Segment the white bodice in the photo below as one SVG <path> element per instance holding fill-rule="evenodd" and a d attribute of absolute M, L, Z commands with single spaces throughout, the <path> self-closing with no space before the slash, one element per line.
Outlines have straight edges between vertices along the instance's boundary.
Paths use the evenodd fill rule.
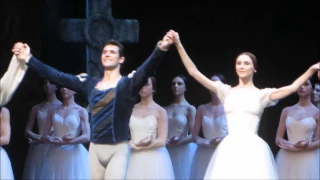
<path fill-rule="evenodd" d="M 217 92 L 218 96 L 223 104 L 226 113 L 228 130 L 228 135 L 235 134 L 257 134 L 258 128 L 259 128 L 260 118 L 263 112 L 265 107 L 271 106 L 277 103 L 270 100 L 270 95 L 275 89 L 268 88 L 262 89 L 251 89 L 243 88 L 245 89 L 235 88 L 231 88 L 231 86 L 224 84 L 220 82 L 216 82 L 217 86 Z"/>
<path fill-rule="evenodd" d="M 202 121 L 202 127 L 204 138 L 210 140 L 219 137 L 228 135 L 227 134 L 227 130 L 226 117 L 227 116 L 223 115 L 214 119 L 214 120 L 206 116 L 203 116 Z"/>
<path fill-rule="evenodd" d="M 312 140 L 312 138 L 315 132 L 317 125 L 317 124 L 314 118 L 313 117 L 309 117 L 299 120 L 297 120 L 289 116 L 287 116 L 285 124 L 286 124 L 288 139 L 290 142 L 295 143 L 298 141 L 303 140 Z"/>
<path fill-rule="evenodd" d="M 80 135 L 81 128 L 80 127 L 80 117 L 76 114 L 72 113 L 68 115 L 64 118 L 59 115 L 55 113 L 54 113 L 52 118 L 53 128 L 54 128 L 55 136 L 60 137 L 62 137 L 69 134 L 74 137 L 76 137 Z"/>
<path fill-rule="evenodd" d="M 131 116 L 129 126 L 130 127 L 131 139 L 134 142 L 139 142 L 140 140 L 152 135 L 154 140 L 155 139 L 158 137 L 158 124 L 157 120 L 155 116 L 149 116 L 142 118 L 138 118 L 132 115 Z"/>
<path fill-rule="evenodd" d="M 172 138 L 173 136 L 180 137 L 187 123 L 187 119 L 186 116 L 182 115 L 177 115 L 171 118 L 168 118 L 169 122 L 168 123 L 168 139 Z"/>

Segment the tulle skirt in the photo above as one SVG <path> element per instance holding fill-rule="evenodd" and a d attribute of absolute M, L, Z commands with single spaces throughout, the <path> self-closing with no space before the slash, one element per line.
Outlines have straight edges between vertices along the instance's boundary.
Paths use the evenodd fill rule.
<path fill-rule="evenodd" d="M 53 147 L 53 145 L 51 144 L 31 144 L 29 147 L 28 153 L 26 159 L 25 165 L 23 173 L 23 178 L 21 179 L 40 179 L 40 173 L 41 173 L 44 162 L 46 160 L 49 149 Z"/>
<path fill-rule="evenodd" d="M 0 148 L 0 179 L 3 180 L 13 180 L 14 178 L 13 172 L 12 169 L 11 162 L 6 151 L 1 147 Z"/>
<path fill-rule="evenodd" d="M 130 157 L 130 161 L 127 174 L 127 179 L 130 180 L 147 180 L 152 179 L 165 180 L 169 180 L 174 179 L 174 174 L 172 165 L 170 157 L 166 147 L 162 147 L 161 148 L 150 150 L 140 151 L 136 151 L 132 150 L 131 153 Z"/>
<path fill-rule="evenodd" d="M 176 147 L 172 147 L 168 148 L 168 149 L 171 159 L 174 171 L 175 177 L 175 179 L 179 180 L 184 179 L 189 179 L 190 177 L 191 167 L 192 161 L 197 145 L 194 143 L 190 143 L 188 144 Z"/>
<path fill-rule="evenodd" d="M 215 151 L 211 159 L 209 164 L 205 175 L 205 179 L 215 179 L 219 180 L 224 179 L 264 179 L 262 180 L 278 179 L 277 169 L 275 163 L 273 154 L 270 149 L 267 143 L 261 139 L 258 135 L 254 134 L 244 134 L 246 135 L 238 134 L 232 135 L 227 135 L 218 146 Z"/>
<path fill-rule="evenodd" d="M 72 145 L 56 146 L 50 149 L 47 154 L 47 158 L 43 166 L 40 179 L 53 180 L 70 180 L 68 179 L 77 180 L 81 180 L 90 179 L 89 174 L 89 157 L 87 149 L 81 144 L 75 144 L 77 145 Z"/>
<path fill-rule="evenodd" d="M 191 169 L 190 180 L 203 180 L 207 168 L 214 151 L 215 151 L 215 147 L 210 147 L 198 146 L 195 153 L 193 157 Z"/>
<path fill-rule="evenodd" d="M 320 150 L 319 149 L 310 151 L 298 152 L 289 152 L 282 149 L 278 152 L 278 153 L 276 157 L 276 162 L 280 179 L 299 179 L 304 180 L 309 179 L 311 180 L 320 179 L 320 169 L 319 165 L 320 155 Z"/>

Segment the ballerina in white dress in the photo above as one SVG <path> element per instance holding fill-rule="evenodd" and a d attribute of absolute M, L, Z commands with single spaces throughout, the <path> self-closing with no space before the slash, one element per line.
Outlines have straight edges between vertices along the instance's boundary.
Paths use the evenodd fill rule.
<path fill-rule="evenodd" d="M 150 77 L 147 83 L 140 91 L 141 102 L 135 105 L 130 120 L 130 124 L 131 140 L 129 144 L 131 148 L 130 162 L 128 168 L 127 179 L 143 180 L 156 179 L 160 180 L 165 179 L 174 179 L 174 173 L 170 157 L 166 147 L 166 141 L 168 129 L 168 122 L 166 110 L 153 101 L 153 94 L 156 89 L 156 81 L 154 77 Z"/>
<path fill-rule="evenodd" d="M 10 119 L 10 113 L 8 109 L 0 106 L 0 179 L 3 180 L 13 180 L 14 178 L 11 162 L 6 151 L 1 147 L 7 145 L 8 145 L 10 141 L 11 132 Z"/>
<path fill-rule="evenodd" d="M 199 71 L 186 52 L 180 41 L 179 35 L 175 31 L 174 42 L 182 61 L 188 72 L 192 76 L 200 83 L 211 91 L 216 92 L 224 106 L 227 118 L 228 134 L 220 143 L 216 149 L 212 157 L 206 172 L 204 179 L 278 179 L 278 174 L 273 155 L 267 143 L 260 138 L 257 134 L 261 116 L 265 108 L 274 105 L 275 101 L 286 97 L 297 91 L 299 87 L 315 73 L 319 71 L 320 63 L 313 65 L 302 75 L 290 85 L 277 89 L 266 88 L 264 89 L 258 89 L 253 82 L 253 77 L 257 70 L 257 62 L 256 58 L 252 53 L 246 52 L 241 53 L 237 58 L 235 64 L 236 72 L 239 78 L 239 84 L 234 87 L 224 84 L 219 81 L 212 81 L 205 76 Z"/>
<path fill-rule="evenodd" d="M 74 96 L 75 92 L 65 88 L 60 88 L 61 94 L 63 100 L 62 105 L 50 108 L 48 112 L 44 135 L 44 141 L 55 145 L 50 148 L 47 154 L 47 158 L 44 163 L 40 178 L 48 180 L 52 179 L 66 179 L 79 180 L 90 179 L 89 172 L 89 158 L 87 149 L 81 144 L 89 142 L 90 138 L 90 129 L 88 119 L 88 111 L 74 102 Z M 53 127 L 54 132 L 54 136 L 50 135 L 51 127 Z"/>
<path fill-rule="evenodd" d="M 320 175 L 319 156 L 320 158 L 319 149 L 320 145 L 319 140 L 320 123 L 319 122 L 319 109 L 311 103 L 312 86 L 310 80 L 308 80 L 302 85 L 298 91 L 299 98 L 299 102 L 292 106 L 284 108 L 282 112 L 278 128 L 276 140 L 276 144 L 281 148 L 276 157 L 276 162 L 280 179 L 320 179 Z M 288 140 L 283 139 L 286 130 L 288 138 Z"/>
<path fill-rule="evenodd" d="M 222 140 L 227 134 L 227 129 L 225 112 L 222 104 L 216 94 L 210 91 L 211 97 L 211 102 L 209 103 L 200 105 L 196 113 L 196 119 L 195 124 L 193 128 L 192 134 L 194 141 L 198 146 L 195 153 L 193 157 L 192 165 L 191 169 L 190 180 L 198 180 L 203 179 L 208 165 L 211 158 L 216 147 Z M 225 77 L 220 74 L 216 74 L 211 77 L 211 80 L 216 81 L 220 81 L 224 82 Z M 199 137 L 199 133 L 202 126 L 202 130 L 204 138 Z"/>
<path fill-rule="evenodd" d="M 168 114 L 168 137 L 167 146 L 171 159 L 173 166 L 175 177 L 177 179 L 189 179 L 192 161 L 197 145 L 192 141 L 192 137 L 191 132 L 194 124 L 195 118 L 196 109 L 193 105 L 189 104 L 185 98 L 186 84 L 187 77 L 180 75 L 173 78 L 171 86 L 174 97 L 174 102 L 165 108 Z"/>
<path fill-rule="evenodd" d="M 36 179 L 40 179 L 40 174 L 49 149 L 53 145 L 49 144 L 40 142 L 44 132 L 47 115 L 47 112 L 50 107 L 55 106 L 61 105 L 61 101 L 58 100 L 55 93 L 57 89 L 56 85 L 52 84 L 48 81 L 44 79 L 43 88 L 45 93 L 46 99 L 42 102 L 32 107 L 29 114 L 29 118 L 26 126 L 25 133 L 29 140 L 30 145 L 26 159 L 22 179 L 29 179 L 27 180 Z M 31 132 L 35 123 L 36 124 L 39 132 Z"/>

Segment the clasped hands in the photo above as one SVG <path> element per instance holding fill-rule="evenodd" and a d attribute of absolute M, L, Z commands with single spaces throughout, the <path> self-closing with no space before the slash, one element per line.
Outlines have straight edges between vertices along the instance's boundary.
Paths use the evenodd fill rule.
<path fill-rule="evenodd" d="M 279 145 L 280 148 L 286 150 L 286 151 L 295 152 L 303 151 L 304 150 L 309 146 L 310 142 L 309 140 L 301 140 L 295 143 L 290 143 L 280 142 Z"/>

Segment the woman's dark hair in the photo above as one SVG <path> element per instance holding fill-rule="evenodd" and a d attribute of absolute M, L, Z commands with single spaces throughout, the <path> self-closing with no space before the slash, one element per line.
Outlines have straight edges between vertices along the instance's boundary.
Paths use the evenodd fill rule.
<path fill-rule="evenodd" d="M 258 64 L 256 56 L 252 53 L 248 52 L 243 52 L 241 53 L 237 56 L 237 57 L 241 55 L 248 55 L 246 56 L 250 57 L 251 61 L 252 60 L 255 70 L 258 71 Z"/>
<path fill-rule="evenodd" d="M 226 84 L 227 82 L 226 78 L 225 77 L 225 76 L 220 73 L 216 73 L 212 75 L 211 78 L 215 76 L 219 78 L 222 83 Z"/>
<path fill-rule="evenodd" d="M 151 76 L 149 77 L 151 80 L 154 93 L 156 93 L 157 87 L 157 82 L 154 76 Z"/>

